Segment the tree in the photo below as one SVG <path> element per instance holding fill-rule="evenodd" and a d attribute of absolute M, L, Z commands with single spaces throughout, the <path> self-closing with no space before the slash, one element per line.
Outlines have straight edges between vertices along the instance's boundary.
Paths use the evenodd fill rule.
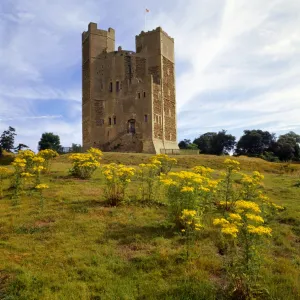
<path fill-rule="evenodd" d="M 180 141 L 178 145 L 180 149 L 187 149 L 188 145 L 191 144 L 191 140 L 187 139 L 183 139 L 185 140 Z"/>
<path fill-rule="evenodd" d="M 79 144 L 72 143 L 71 149 L 70 149 L 71 151 L 69 152 L 78 153 L 82 152 L 82 146 Z"/>
<path fill-rule="evenodd" d="M 274 133 L 269 133 L 268 131 L 256 130 L 244 130 L 244 134 L 240 139 L 237 144 L 236 150 L 236 154 L 239 155 L 255 156 L 257 157 L 263 155 L 264 152 L 270 150 L 275 142 L 276 142 L 276 137 Z"/>
<path fill-rule="evenodd" d="M 58 153 L 61 149 L 60 140 L 59 136 L 54 134 L 50 132 L 45 132 L 47 133 L 43 133 L 41 138 L 38 144 L 38 149 L 39 151 L 47 149 L 51 149 L 57 151 Z"/>
<path fill-rule="evenodd" d="M 233 135 L 229 134 L 227 134 L 225 130 L 223 130 L 217 133 L 215 132 L 209 132 L 202 135 L 198 138 L 194 140 L 194 142 L 198 147 L 203 154 L 212 154 L 216 155 L 229 154 L 229 152 L 233 150 L 236 143 L 235 140 L 236 139 Z"/>
<path fill-rule="evenodd" d="M 20 151 L 25 148 L 30 148 L 26 145 L 21 143 L 19 143 L 17 147 L 16 147 L 13 149 L 17 152 Z"/>
<path fill-rule="evenodd" d="M 10 126 L 9 126 L 8 130 L 5 130 L 2 134 L 0 138 L 0 148 L 2 149 L 1 151 L 2 153 L 2 150 L 6 150 L 8 152 L 12 152 L 12 151 L 14 148 L 14 140 L 16 135 L 15 130 L 16 129 Z"/>
<path fill-rule="evenodd" d="M 293 132 L 289 132 L 289 133 L 279 136 L 277 142 L 273 144 L 272 149 L 275 155 L 282 161 L 287 161 L 292 160 L 299 161 L 300 159 L 300 145 L 299 147 L 300 140 L 300 136 Z"/>
<path fill-rule="evenodd" d="M 192 142 L 195 144 L 196 144 L 201 152 L 201 153 L 206 154 L 212 154 L 212 142 L 215 137 L 218 134 L 214 132 L 208 132 L 204 134 L 199 136 L 199 138 L 197 138 Z"/>
<path fill-rule="evenodd" d="M 178 145 L 180 149 L 190 149 L 194 150 L 198 149 L 198 146 L 196 144 L 192 143 L 190 139 L 185 139 L 182 141 L 180 141 Z"/>
<path fill-rule="evenodd" d="M 231 134 L 227 134 L 225 130 L 223 130 L 219 132 L 218 133 L 213 139 L 212 142 L 212 146 L 213 154 L 218 155 L 225 154 L 229 154 L 229 152 L 233 150 L 235 146 L 236 142 L 235 143 L 236 138 L 232 135 Z"/>

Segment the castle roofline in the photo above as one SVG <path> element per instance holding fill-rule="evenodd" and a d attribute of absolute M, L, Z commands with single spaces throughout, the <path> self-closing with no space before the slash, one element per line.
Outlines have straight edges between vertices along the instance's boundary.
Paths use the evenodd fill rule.
<path fill-rule="evenodd" d="M 167 37 L 173 41 L 174 41 L 174 38 L 173 38 L 166 33 L 162 28 L 163 27 L 157 27 L 157 28 L 146 32 L 144 31 L 140 31 L 142 32 L 138 35 L 135 36 L 137 37 L 141 37 L 139 36 L 147 35 L 159 32 L 161 32 Z"/>

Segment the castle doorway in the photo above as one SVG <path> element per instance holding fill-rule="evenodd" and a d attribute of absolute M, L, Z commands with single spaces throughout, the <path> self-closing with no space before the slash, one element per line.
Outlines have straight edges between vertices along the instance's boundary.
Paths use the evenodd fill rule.
<path fill-rule="evenodd" d="M 134 134 L 135 134 L 135 125 L 136 123 L 135 119 L 130 119 L 128 122 L 128 132 Z"/>

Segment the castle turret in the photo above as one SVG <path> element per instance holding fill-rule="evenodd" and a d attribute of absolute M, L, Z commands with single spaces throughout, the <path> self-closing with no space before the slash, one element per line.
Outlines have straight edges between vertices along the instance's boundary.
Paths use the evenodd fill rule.
<path fill-rule="evenodd" d="M 104 110 L 103 103 L 100 98 L 100 93 L 103 88 L 103 83 L 100 82 L 101 72 L 103 72 L 103 64 L 100 59 L 101 54 L 115 51 L 115 30 L 109 27 L 108 31 L 98 29 L 96 23 L 89 23 L 88 27 L 88 31 L 82 33 L 82 124 L 83 145 L 87 148 L 94 145 L 92 128 L 96 125 L 97 122 L 102 122 L 101 114 L 98 113 L 97 120 L 95 115 L 97 111 L 100 112 Z"/>
<path fill-rule="evenodd" d="M 147 58 L 147 73 L 153 76 L 153 119 L 154 121 L 153 136 L 155 148 L 158 153 L 162 149 L 178 149 L 176 126 L 176 106 L 175 83 L 174 45 L 174 39 L 164 32 L 160 26 L 154 30 L 147 32 L 142 32 L 140 35 L 136 36 L 136 51 Z"/>

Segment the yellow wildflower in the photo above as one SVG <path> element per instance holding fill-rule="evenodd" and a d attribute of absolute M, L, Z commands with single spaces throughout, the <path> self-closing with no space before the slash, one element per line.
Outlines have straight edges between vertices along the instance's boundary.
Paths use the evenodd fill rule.
<path fill-rule="evenodd" d="M 27 178 L 35 176 L 33 174 L 26 172 L 25 172 L 21 173 L 22 178 L 23 177 L 27 177 Z"/>
<path fill-rule="evenodd" d="M 277 205 L 274 203 L 272 203 L 272 205 L 275 209 L 279 210 L 283 210 L 286 209 L 282 206 Z"/>
<path fill-rule="evenodd" d="M 230 235 L 235 238 L 237 237 L 237 234 L 239 230 L 238 229 L 236 225 L 232 224 L 228 225 L 227 225 L 223 227 L 222 226 L 221 232 L 226 235 Z"/>
<path fill-rule="evenodd" d="M 242 220 L 241 216 L 239 214 L 231 213 L 230 212 L 229 217 L 230 219 L 234 221 L 237 221 L 238 222 Z"/>
<path fill-rule="evenodd" d="M 204 192 L 209 192 L 210 190 L 208 188 L 202 186 L 201 185 L 200 190 Z"/>
<path fill-rule="evenodd" d="M 258 205 L 255 203 L 251 201 L 238 200 L 235 204 L 237 209 L 237 210 L 242 211 L 246 210 L 250 210 L 257 213 L 260 213 L 261 211 Z"/>
<path fill-rule="evenodd" d="M 177 184 L 174 180 L 170 179 L 163 179 L 159 180 L 165 185 L 168 186 L 173 185 L 177 185 Z"/>
<path fill-rule="evenodd" d="M 268 227 L 260 226 L 256 227 L 251 225 L 248 225 L 247 228 L 249 233 L 260 235 L 267 235 L 271 236 L 272 229 Z"/>
<path fill-rule="evenodd" d="M 260 181 L 264 179 L 264 175 L 263 175 L 257 171 L 254 171 L 252 177 L 253 175 L 253 177 L 256 181 Z"/>
<path fill-rule="evenodd" d="M 181 192 L 193 192 L 194 190 L 194 188 L 193 187 L 185 186 L 183 188 L 182 186 Z"/>
<path fill-rule="evenodd" d="M 45 189 L 49 188 L 49 186 L 45 184 L 40 184 L 35 187 L 37 189 Z"/>
<path fill-rule="evenodd" d="M 247 219 L 258 223 L 264 223 L 264 221 L 262 217 L 260 216 L 255 215 L 251 214 L 246 214 Z"/>
<path fill-rule="evenodd" d="M 231 159 L 225 159 L 224 163 L 227 168 L 231 170 L 237 170 L 237 172 L 240 168 L 239 167 L 240 163 L 238 161 Z"/>
<path fill-rule="evenodd" d="M 217 226 L 220 225 L 222 226 L 226 224 L 229 224 L 229 221 L 223 218 L 217 218 L 213 220 L 213 225 Z"/>
<path fill-rule="evenodd" d="M 41 164 L 45 162 L 45 159 L 42 157 L 36 156 L 34 157 L 33 157 L 32 161 L 35 163 L 41 163 Z"/>

